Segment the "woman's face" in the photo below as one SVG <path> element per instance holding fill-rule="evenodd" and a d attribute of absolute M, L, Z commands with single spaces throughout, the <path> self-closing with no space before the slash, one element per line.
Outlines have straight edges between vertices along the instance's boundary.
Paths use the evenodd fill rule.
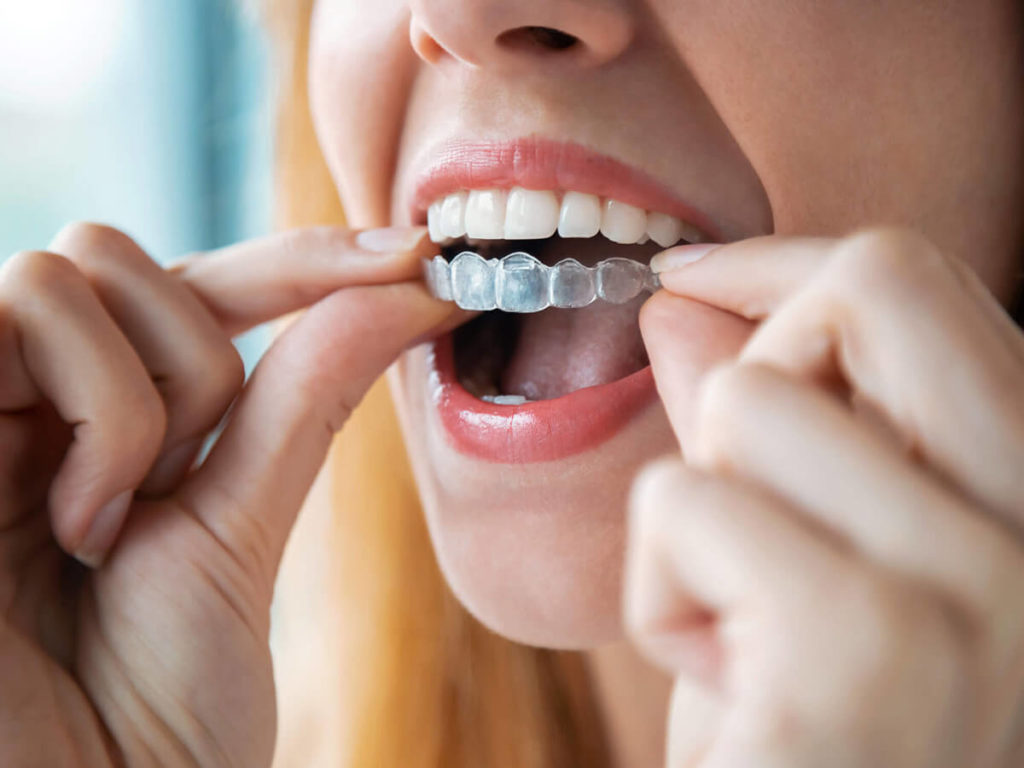
<path fill-rule="evenodd" d="M 682 235 L 732 240 L 768 233 L 840 234 L 867 224 L 902 224 L 921 230 L 947 251 L 970 262 L 1003 301 L 1008 300 L 1019 269 L 1024 170 L 1024 91 L 1021 4 L 1013 0 L 883 0 L 874 3 L 806 0 L 318 0 L 313 21 L 311 93 L 316 130 L 353 227 L 427 223 L 429 205 L 452 196 L 445 209 L 456 234 L 465 224 L 467 190 L 470 226 L 494 256 L 524 248 L 551 264 L 570 255 L 589 265 L 613 255 L 647 261 L 658 246 L 611 242 L 642 239 L 645 210 L 656 241 Z M 407 353 L 393 372 L 393 388 L 439 561 L 455 593 L 486 625 L 517 640 L 549 646 L 585 647 L 616 638 L 619 631 L 619 584 L 627 489 L 640 464 L 677 447 L 654 391 L 640 337 L 637 301 L 482 320 L 468 331 Z M 679 343 L 692 360 L 691 392 L 710 365 L 737 352 L 749 330 L 727 313 L 695 307 L 692 325 L 679 328 Z M 599 225 L 609 235 L 505 243 L 504 239 L 550 234 L 556 219 L 584 236 Z M 524 395 L 537 403 L 498 405 L 479 398 L 496 394 Z M 543 194 L 505 194 L 515 186 Z"/>

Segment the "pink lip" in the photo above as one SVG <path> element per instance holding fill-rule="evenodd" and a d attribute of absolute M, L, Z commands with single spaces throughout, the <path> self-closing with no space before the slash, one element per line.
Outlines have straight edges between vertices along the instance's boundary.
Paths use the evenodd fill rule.
<path fill-rule="evenodd" d="M 434 342 L 428 357 L 430 394 L 450 443 L 463 454 L 496 463 L 529 463 L 550 461 L 581 453 L 611 438 L 656 399 L 656 390 L 650 366 L 614 382 L 578 390 L 561 397 L 517 406 L 494 405 L 474 397 L 458 382 L 453 363 L 452 338 L 450 333 Z M 707 216 L 680 199 L 654 178 L 613 158 L 592 151 L 578 144 L 531 137 L 504 142 L 448 141 L 431 154 L 432 163 L 417 181 L 410 206 L 413 223 L 425 223 L 427 207 L 439 197 L 460 189 L 505 188 L 520 186 L 530 189 L 575 190 L 674 215 L 698 227 L 709 236 L 720 241 L 722 237 Z"/>
<path fill-rule="evenodd" d="M 666 186 L 647 174 L 606 155 L 600 154 L 574 142 L 562 142 L 533 137 L 502 142 L 450 141 L 442 144 L 431 155 L 431 163 L 416 182 L 410 206 L 411 218 L 415 224 L 425 224 L 427 207 L 440 197 L 461 189 L 509 188 L 515 186 L 543 190 L 571 190 L 614 199 L 645 209 L 667 213 L 695 225 L 716 242 L 722 242 L 722 235 L 706 215 L 673 194 Z"/>
<path fill-rule="evenodd" d="M 580 389 L 561 397 L 515 406 L 495 405 L 474 397 L 458 381 L 454 366 L 451 333 L 434 341 L 427 355 L 431 397 L 450 441 L 459 452 L 490 462 L 517 464 L 550 461 L 574 455 L 595 447 L 617 433 L 649 404 L 656 400 L 656 389 L 651 366 L 611 383 Z"/>

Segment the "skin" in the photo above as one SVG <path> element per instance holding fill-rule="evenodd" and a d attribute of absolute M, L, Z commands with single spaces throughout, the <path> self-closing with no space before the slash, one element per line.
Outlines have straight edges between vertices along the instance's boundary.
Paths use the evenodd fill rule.
<path fill-rule="evenodd" d="M 1020 466 L 1024 463 L 1024 337 L 1004 312 L 1019 271 L 1024 83 L 1018 73 L 1023 25 L 1012 2 L 876 3 L 544 2 L 498 3 L 321 0 L 316 14 L 311 86 L 317 129 L 353 225 L 394 230 L 308 230 L 233 247 L 162 270 L 123 234 L 94 224 L 69 227 L 45 250 L 18 254 L 0 270 L 0 680 L 0 763 L 16 765 L 269 765 L 276 708 L 267 641 L 269 603 L 281 548 L 333 434 L 367 386 L 404 350 L 464 319 L 409 280 L 427 247 L 397 198 L 425 145 L 461 131 L 494 139 L 529 132 L 578 138 L 655 174 L 711 214 L 734 243 L 715 250 L 674 249 L 655 259 L 666 289 L 645 304 L 640 323 L 664 407 L 574 466 L 532 466 L 508 475 L 462 462 L 431 443 L 427 411 L 416 392 L 417 352 L 404 356 L 394 381 L 435 544 L 453 588 L 479 617 L 514 638 L 582 648 L 618 638 L 624 623 L 637 647 L 675 680 L 667 723 L 670 765 L 735 766 L 1015 766 L 1023 759 L 1024 616 L 1017 597 L 1024 575 Z M 243 329 L 307 306 L 245 384 L 229 339 Z M 539 24 L 557 27 L 583 40 L 582 56 L 567 59 L 494 42 L 508 29 Z M 656 738 L 629 724 L 617 686 L 602 685 L 621 765 L 633 765 Z M 234 401 L 225 433 L 208 460 L 189 470 L 196 440 L 210 431 Z M 640 445 L 681 447 L 686 458 L 664 460 L 632 481 L 647 452 Z M 611 646 L 602 681 L 633 663 Z M 635 83 L 652 84 L 650 98 L 638 98 Z M 473 481 L 445 484 L 448 470 Z M 658 707 L 656 685 L 641 706 Z M 131 505 L 107 505 L 133 490 Z"/>
<path fill-rule="evenodd" d="M 1023 23 L 1011 1 L 922 3 L 900 0 L 862 6 L 806 0 L 766 3 L 650 2 L 379 2 L 371 9 L 353 0 L 318 1 L 310 69 L 313 112 L 320 141 L 351 222 L 360 227 L 411 222 L 406 197 L 432 146 L 457 138 L 503 140 L 531 134 L 579 141 L 647 172 L 711 217 L 729 241 L 768 233 L 841 235 L 864 225 L 897 224 L 923 232 L 948 254 L 968 260 L 1002 301 L 1010 299 L 1019 266 L 1024 95 L 1019 70 Z M 461 455 L 447 444 L 427 399 L 424 353 L 407 353 L 392 381 L 439 561 L 454 591 L 476 615 L 496 631 L 526 643 L 582 649 L 621 638 L 619 554 L 624 546 L 624 503 L 637 467 L 677 446 L 663 413 L 653 409 L 610 442 L 569 460 L 521 466 L 491 464 Z M 714 365 L 736 355 L 750 330 L 734 318 L 694 308 L 678 320 L 691 364 L 682 400 L 694 402 L 700 377 Z M 497 42 L 507 30 L 544 23 L 579 37 L 583 50 L 558 53 Z"/>

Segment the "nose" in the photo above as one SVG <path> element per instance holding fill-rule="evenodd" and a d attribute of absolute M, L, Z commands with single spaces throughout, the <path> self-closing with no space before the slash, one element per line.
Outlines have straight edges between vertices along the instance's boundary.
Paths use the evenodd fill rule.
<path fill-rule="evenodd" d="M 411 0 L 412 15 L 410 33 L 413 47 L 421 58 L 429 63 L 436 63 L 448 56 L 472 67 L 513 68 L 526 64 L 540 56 L 557 57 L 588 66 L 598 66 L 615 58 L 628 48 L 634 34 L 634 22 L 623 0 Z"/>

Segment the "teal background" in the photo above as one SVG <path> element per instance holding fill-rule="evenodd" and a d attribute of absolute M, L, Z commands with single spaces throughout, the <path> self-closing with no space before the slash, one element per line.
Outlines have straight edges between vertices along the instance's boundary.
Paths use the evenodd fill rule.
<path fill-rule="evenodd" d="M 213 248 L 269 231 L 271 202 L 271 89 L 265 40 L 255 19 L 229 0 L 0 0 L 0 262 L 19 250 L 44 248 L 63 225 L 76 220 L 100 221 L 128 232 L 160 263 L 184 253 Z M 263 330 L 238 340 L 250 370 L 266 343 Z"/>

